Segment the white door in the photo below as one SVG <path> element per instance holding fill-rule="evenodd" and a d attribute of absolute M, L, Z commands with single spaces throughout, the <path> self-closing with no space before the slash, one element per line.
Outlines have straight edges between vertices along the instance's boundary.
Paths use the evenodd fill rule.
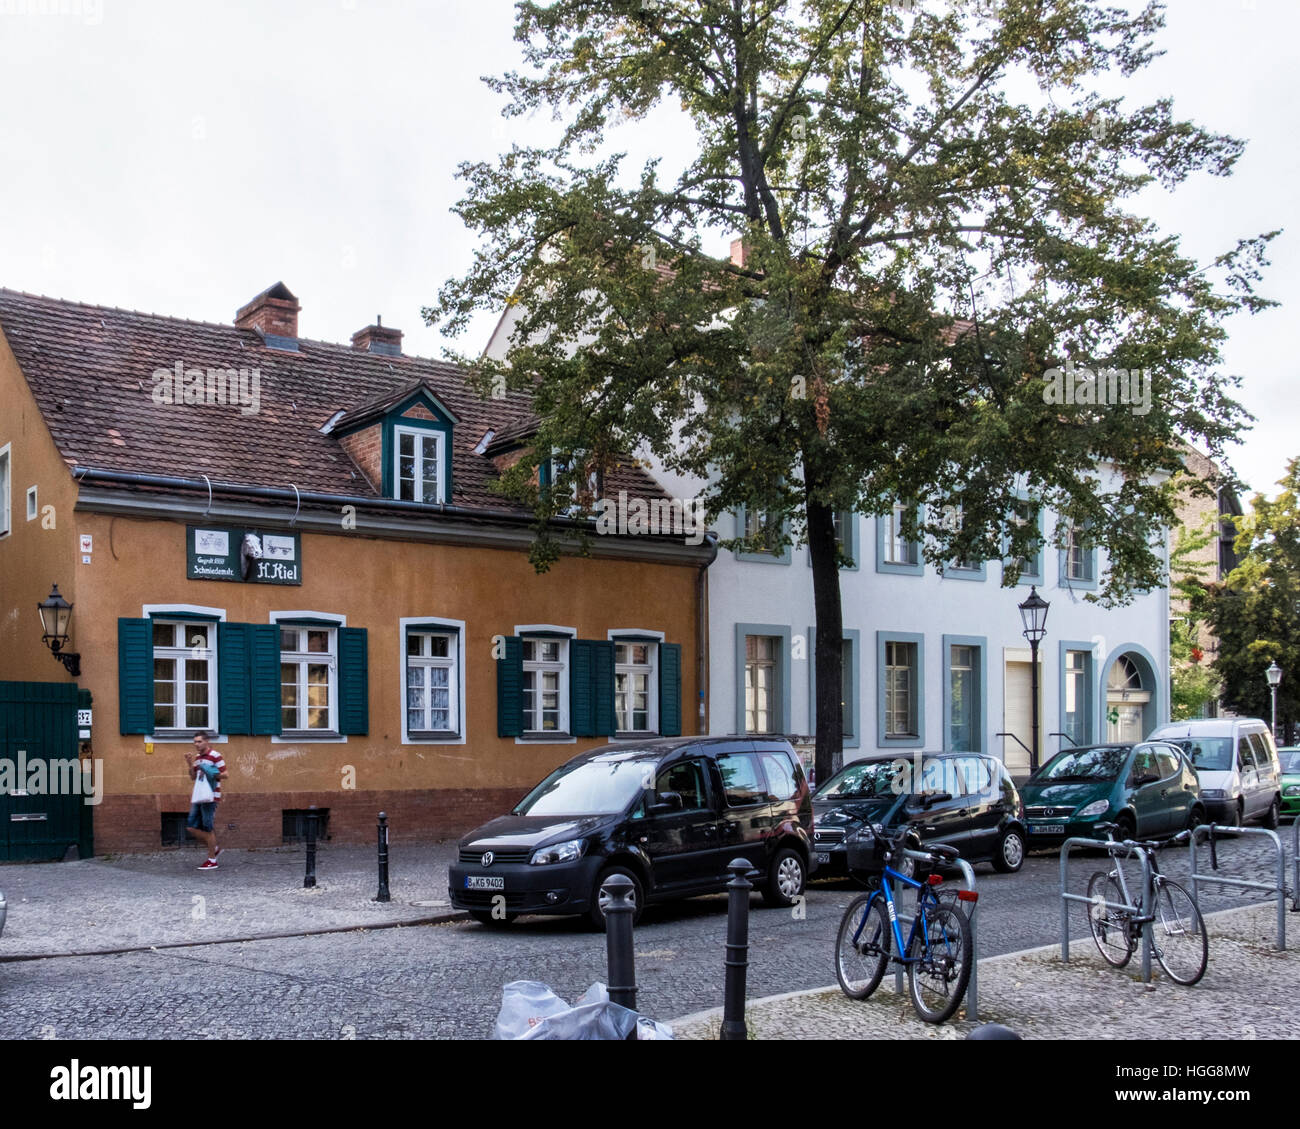
<path fill-rule="evenodd" d="M 1019 741 L 1003 737 L 1003 759 L 1006 766 L 1013 773 L 1029 772 L 1030 755 L 1026 748 L 1032 748 L 1031 693 L 1032 689 L 1031 664 L 1026 661 L 1006 661 L 1004 673 L 1004 710 L 1002 731 L 1015 736 Z"/>

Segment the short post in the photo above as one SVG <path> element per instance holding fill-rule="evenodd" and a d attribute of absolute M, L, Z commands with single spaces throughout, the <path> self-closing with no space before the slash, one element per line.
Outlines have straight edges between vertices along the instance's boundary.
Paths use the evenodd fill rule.
<path fill-rule="evenodd" d="M 608 993 L 610 1001 L 635 1011 L 637 990 L 634 963 L 633 934 L 633 918 L 635 906 L 632 896 L 635 888 L 631 879 L 625 874 L 613 874 L 600 889 L 609 898 L 605 911 L 608 976 Z"/>
<path fill-rule="evenodd" d="M 747 1033 L 745 1018 L 746 986 L 748 958 L 748 919 L 751 884 L 746 876 L 752 868 L 744 858 L 736 858 L 726 868 L 734 875 L 728 885 L 728 909 L 725 972 L 724 1007 L 720 1036 L 721 1041 L 747 1040 Z"/>
<path fill-rule="evenodd" d="M 316 886 L 315 868 L 316 862 L 317 810 L 315 805 L 310 805 L 306 819 L 306 871 L 303 884 L 305 888 L 312 888 Z"/>
<path fill-rule="evenodd" d="M 389 886 L 389 832 L 386 812 L 380 812 L 378 818 L 378 891 L 375 901 L 383 903 L 391 901 Z"/>

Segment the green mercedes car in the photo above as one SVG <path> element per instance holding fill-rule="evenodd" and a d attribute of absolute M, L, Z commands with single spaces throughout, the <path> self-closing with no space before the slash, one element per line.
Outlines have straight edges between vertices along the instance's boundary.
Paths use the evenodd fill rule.
<path fill-rule="evenodd" d="M 1179 748 L 1164 741 L 1075 747 L 1060 752 L 1020 787 L 1027 823 L 1029 849 L 1057 846 L 1070 837 L 1096 838 L 1095 825 L 1099 820 L 1119 824 L 1117 839 L 1169 835 L 1204 822 L 1205 813 L 1196 772 Z"/>
<path fill-rule="evenodd" d="M 1300 814 L 1300 747 L 1278 748 L 1278 754 L 1282 772 L 1281 783 L 1281 802 L 1280 811 L 1283 816 L 1294 818 Z"/>

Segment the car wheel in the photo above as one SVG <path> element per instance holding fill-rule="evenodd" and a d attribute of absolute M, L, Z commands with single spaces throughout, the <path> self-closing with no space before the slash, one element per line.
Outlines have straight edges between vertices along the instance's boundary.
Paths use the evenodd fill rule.
<path fill-rule="evenodd" d="M 1274 830 L 1278 827 L 1280 820 L 1280 804 L 1276 795 L 1272 800 L 1269 808 L 1264 818 L 1262 826 L 1266 829 Z"/>
<path fill-rule="evenodd" d="M 1232 809 L 1230 821 L 1227 825 L 1232 828 L 1241 828 L 1244 822 L 1243 815 L 1244 800 L 1239 799 Z"/>
<path fill-rule="evenodd" d="M 1122 813 L 1115 818 L 1116 828 L 1115 836 L 1117 840 L 1131 840 L 1136 838 L 1137 830 L 1133 816 L 1127 813 Z"/>
<path fill-rule="evenodd" d="M 1204 810 L 1198 806 L 1193 806 L 1189 813 L 1186 829 L 1191 832 L 1204 823 L 1206 818 Z"/>
<path fill-rule="evenodd" d="M 505 928 L 514 922 L 514 915 L 507 915 L 503 917 L 494 917 L 491 911 L 483 910 L 470 910 L 469 913 L 472 919 L 487 927 L 494 928 Z"/>
<path fill-rule="evenodd" d="M 992 860 L 993 868 L 1000 873 L 1014 873 L 1020 870 L 1023 865 L 1025 857 L 1025 841 L 1023 835 L 1019 830 L 1013 828 L 1005 830 L 1000 838 L 996 852 Z"/>
<path fill-rule="evenodd" d="M 625 875 L 633 882 L 631 897 L 635 907 L 632 917 L 633 925 L 639 922 L 643 907 L 644 898 L 642 884 L 635 872 L 623 866 L 610 866 L 601 871 L 593 887 L 588 914 L 589 921 L 595 929 L 601 932 L 605 930 L 605 911 L 609 898 L 601 893 L 601 889 L 610 878 L 617 874 Z"/>
<path fill-rule="evenodd" d="M 771 861 L 763 891 L 765 905 L 777 907 L 790 907 L 804 892 L 806 881 L 806 867 L 801 855 L 793 848 L 783 848 L 778 850 Z"/>

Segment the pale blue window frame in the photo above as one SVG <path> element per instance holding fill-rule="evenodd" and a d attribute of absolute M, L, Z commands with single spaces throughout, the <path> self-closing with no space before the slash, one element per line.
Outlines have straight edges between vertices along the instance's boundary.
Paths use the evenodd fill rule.
<path fill-rule="evenodd" d="M 776 664 L 778 714 L 774 732 L 779 733 L 787 732 L 791 715 L 791 653 L 792 631 L 789 625 L 737 623 L 735 627 L 735 674 L 736 734 L 746 734 L 745 682 L 746 652 L 745 640 L 747 635 L 778 637 L 781 641 L 780 650 Z"/>
<path fill-rule="evenodd" d="M 841 636 L 850 646 L 850 677 L 851 694 L 847 710 L 853 733 L 844 735 L 843 744 L 844 748 L 860 748 L 862 743 L 861 696 L 861 632 L 857 629 L 844 629 Z M 815 627 L 808 627 L 809 706 L 809 717 L 808 734 L 816 733 L 816 720 Z"/>
<path fill-rule="evenodd" d="M 890 522 L 892 515 L 892 511 L 890 515 L 879 515 L 875 518 L 876 532 L 876 572 L 920 576 L 924 574 L 925 567 L 920 543 L 911 542 L 917 558 L 915 564 L 908 564 L 893 562 L 887 559 L 886 547 Z"/>
<path fill-rule="evenodd" d="M 1086 656 L 1084 675 L 1084 688 L 1085 700 L 1083 706 L 1084 731 L 1078 745 L 1082 746 L 1096 743 L 1099 730 L 1099 701 L 1096 684 L 1096 663 L 1091 642 L 1078 640 L 1060 640 L 1058 647 L 1058 683 L 1059 707 L 1057 728 L 1061 733 L 1066 731 L 1067 706 L 1066 683 L 1068 652 L 1083 652 Z M 1061 750 L 1072 747 L 1068 742 L 1057 739 Z"/>
<path fill-rule="evenodd" d="M 847 528 L 843 538 L 843 552 L 852 559 L 853 563 L 849 565 L 841 565 L 841 571 L 859 571 L 860 563 L 858 527 L 858 514 L 855 510 L 839 511 Z M 805 556 L 809 567 L 811 567 L 811 553 L 807 552 Z M 743 530 L 743 524 L 739 527 Z"/>
<path fill-rule="evenodd" d="M 944 635 L 942 639 L 943 651 L 943 749 L 949 749 L 952 721 L 951 666 L 952 647 L 958 646 L 974 648 L 977 654 L 975 677 L 977 699 L 976 704 L 976 717 L 973 729 L 976 747 L 970 750 L 961 750 L 980 754 L 987 750 L 987 671 L 988 655 L 987 638 L 982 636 Z"/>
<path fill-rule="evenodd" d="M 1036 528 L 1041 541 L 1031 563 L 1034 567 L 1022 570 L 1017 584 L 1043 586 L 1045 582 L 1044 565 L 1046 544 L 1045 539 L 1045 507 L 1024 493 L 1017 493 L 1018 501 L 1034 503 L 1036 511 Z M 1003 563 L 1004 572 L 1008 569 L 1011 559 L 1009 543 L 1006 547 Z"/>
<path fill-rule="evenodd" d="M 924 634 L 890 631 L 877 631 L 876 636 L 877 666 L 876 673 L 877 725 L 877 743 L 880 748 L 910 747 L 915 748 L 923 747 L 925 742 L 925 675 Z M 888 642 L 915 643 L 915 681 L 917 734 L 913 736 L 886 737 L 886 682 L 887 678 L 886 657 L 886 646 Z"/>
<path fill-rule="evenodd" d="M 787 542 L 780 553 L 754 553 L 735 549 L 733 554 L 737 560 L 748 562 L 778 565 L 789 565 L 791 561 L 791 545 Z M 736 538 L 743 538 L 745 534 L 747 507 L 742 505 L 735 510 Z M 782 526 L 782 535 L 788 534 L 790 521 L 786 520 Z"/>
<path fill-rule="evenodd" d="M 1088 578 L 1071 578 L 1067 572 L 1069 550 L 1065 547 L 1058 548 L 1058 588 L 1094 591 L 1098 588 L 1098 548 L 1094 546 L 1086 550 Z"/>

